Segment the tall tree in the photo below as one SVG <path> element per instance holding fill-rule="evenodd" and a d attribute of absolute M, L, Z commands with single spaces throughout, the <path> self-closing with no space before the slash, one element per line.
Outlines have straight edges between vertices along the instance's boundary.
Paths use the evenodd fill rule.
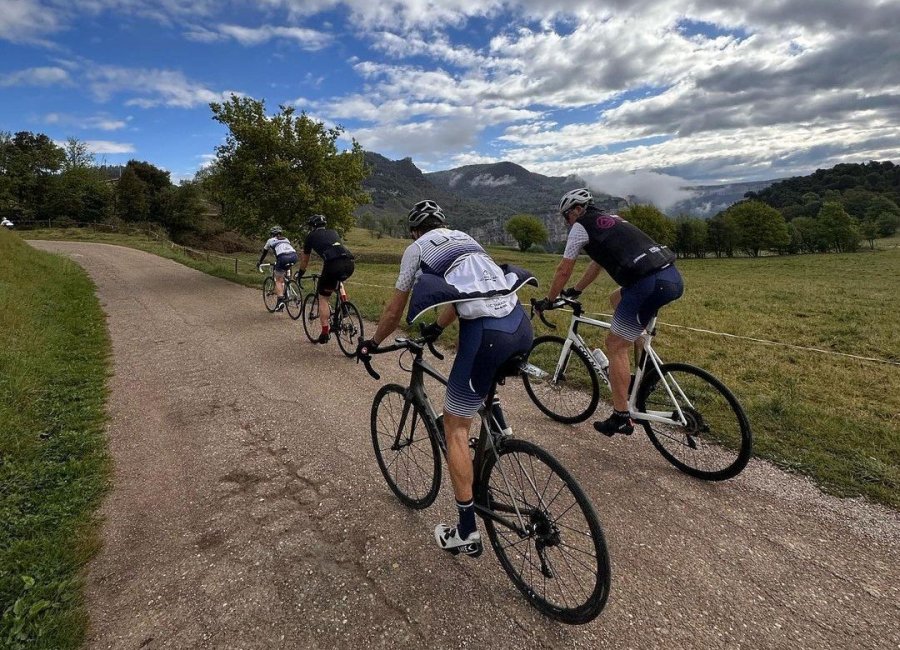
<path fill-rule="evenodd" d="M 738 231 L 738 245 L 753 257 L 759 256 L 762 251 L 784 249 L 790 244 L 790 238 L 784 218 L 779 211 L 760 201 L 751 200 L 738 203 L 725 210 L 733 219 Z"/>
<path fill-rule="evenodd" d="M 676 218 L 676 241 L 673 249 L 678 254 L 684 257 L 693 256 L 700 258 L 706 255 L 709 228 L 706 220 L 683 215 Z"/>
<path fill-rule="evenodd" d="M 710 250 L 718 257 L 726 256 L 733 257 L 738 245 L 739 237 L 738 228 L 733 217 L 726 212 L 721 212 L 711 218 L 707 226 L 708 232 L 708 239 L 707 243 Z"/>
<path fill-rule="evenodd" d="M 829 247 L 838 252 L 844 252 L 856 250 L 861 238 L 856 222 L 844 209 L 841 203 L 834 201 L 824 202 L 817 219 L 827 239 Z"/>
<path fill-rule="evenodd" d="M 548 237 L 547 229 L 544 225 L 537 217 L 527 214 L 514 215 L 509 219 L 505 226 L 505 230 L 517 241 L 518 246 L 521 251 L 526 251 L 534 244 L 540 244 L 546 242 Z"/>
<path fill-rule="evenodd" d="M 64 159 L 62 165 L 62 170 L 67 171 L 73 169 L 91 167 L 94 163 L 94 155 L 89 151 L 88 144 L 73 137 L 68 137 L 64 149 Z"/>
<path fill-rule="evenodd" d="M 6 196 L 7 203 L 12 203 L 9 208 L 22 214 L 27 217 L 32 217 L 40 211 L 51 175 L 59 171 L 64 161 L 64 151 L 44 134 L 37 134 L 22 131 L 11 137 L 7 134 L 0 134 L 0 176 L 5 177 L 0 185 L 0 189 Z"/>
<path fill-rule="evenodd" d="M 124 171 L 116 186 L 116 208 L 118 216 L 126 221 L 138 222 L 147 221 L 150 215 L 149 200 L 149 195 L 147 184 L 139 178 L 134 168 L 129 166 Z"/>
<path fill-rule="evenodd" d="M 353 212 L 358 205 L 369 202 L 361 184 L 367 173 L 360 145 L 353 139 L 350 151 L 338 151 L 337 140 L 345 133 L 341 126 L 329 128 L 304 114 L 296 115 L 293 107 L 280 106 L 278 114 L 267 116 L 264 101 L 233 95 L 228 102 L 210 104 L 214 119 L 229 128 L 225 143 L 216 149 L 218 184 L 224 199 L 224 216 L 230 224 L 247 234 L 259 234 L 274 222 L 296 231 L 312 213 L 326 214 L 331 226 L 344 233 L 354 224 Z"/>
<path fill-rule="evenodd" d="M 670 247 L 674 246 L 676 239 L 676 230 L 674 221 L 668 217 L 653 205 L 645 204 L 637 204 L 620 211 L 620 216 L 638 227 L 656 242 Z"/>

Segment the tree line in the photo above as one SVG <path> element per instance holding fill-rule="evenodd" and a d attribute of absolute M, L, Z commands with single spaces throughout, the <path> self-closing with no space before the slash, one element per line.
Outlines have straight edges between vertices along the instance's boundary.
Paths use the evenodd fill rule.
<path fill-rule="evenodd" d="M 43 134 L 24 131 L 13 134 L 0 131 L 0 214 L 16 222 L 47 219 L 58 222 L 149 223 L 164 227 L 175 242 L 204 244 L 208 248 L 231 251 L 249 246 L 248 237 L 260 237 L 275 223 L 295 232 L 303 228 L 310 214 L 326 214 L 332 227 L 344 232 L 354 224 L 353 210 L 369 200 L 361 185 L 367 173 L 361 148 L 354 140 L 349 151 L 339 151 L 336 141 L 344 134 L 341 127 L 329 128 L 290 107 L 280 107 L 276 115 L 266 115 L 264 102 L 250 98 L 232 96 L 228 102 L 210 104 L 213 119 L 229 128 L 225 143 L 217 148 L 215 160 L 191 179 L 174 185 L 169 172 L 145 161 L 131 160 L 124 166 L 98 165 L 85 143 L 70 137 L 63 146 Z"/>

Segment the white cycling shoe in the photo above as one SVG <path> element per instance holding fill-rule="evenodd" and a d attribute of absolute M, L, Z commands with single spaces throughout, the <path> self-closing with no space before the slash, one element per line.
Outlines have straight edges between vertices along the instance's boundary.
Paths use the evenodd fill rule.
<path fill-rule="evenodd" d="M 457 555 L 461 553 L 473 557 L 477 557 L 482 553 L 483 549 L 480 534 L 477 530 L 470 533 L 468 537 L 464 539 L 459 536 L 456 528 L 443 524 L 439 524 L 435 527 L 434 534 L 435 538 L 440 548 L 455 555 Z"/>

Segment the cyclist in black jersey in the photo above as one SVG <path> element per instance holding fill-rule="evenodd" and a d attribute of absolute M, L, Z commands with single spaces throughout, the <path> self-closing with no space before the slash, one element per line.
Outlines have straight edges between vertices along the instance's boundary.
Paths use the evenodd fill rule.
<path fill-rule="evenodd" d="M 611 329 L 606 339 L 614 412 L 607 420 L 595 422 L 594 429 L 606 435 L 633 433 L 633 422 L 628 411 L 627 396 L 630 373 L 629 351 L 648 323 L 662 306 L 679 298 L 683 292 L 683 280 L 674 265 L 676 255 L 665 246 L 658 244 L 637 227 L 616 215 L 604 213 L 595 206 L 589 189 L 581 188 L 565 193 L 558 208 L 570 229 L 563 258 L 558 266 L 547 297 L 535 306 L 540 310 L 548 308 L 559 294 L 575 298 L 605 270 L 620 287 L 610 294 L 609 300 L 614 312 Z M 572 288 L 563 290 L 571 275 L 577 258 L 582 249 L 587 253 L 591 261 L 583 276 Z"/>
<path fill-rule="evenodd" d="M 346 281 L 354 272 L 354 257 L 341 241 L 336 230 L 326 228 L 327 220 L 323 215 L 318 214 L 310 216 L 308 223 L 311 229 L 305 240 L 297 274 L 298 279 L 303 276 L 308 266 L 311 254 L 313 251 L 324 260 L 317 287 L 320 321 L 322 330 L 317 342 L 323 344 L 328 342 L 330 336 L 329 329 L 330 309 L 328 300 L 340 282 Z"/>

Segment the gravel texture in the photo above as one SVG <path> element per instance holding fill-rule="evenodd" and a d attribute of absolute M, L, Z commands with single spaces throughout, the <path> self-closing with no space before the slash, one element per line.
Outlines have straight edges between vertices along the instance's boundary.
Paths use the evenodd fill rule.
<path fill-rule="evenodd" d="M 900 518 L 896 512 L 862 502 L 825 496 L 806 480 L 754 460 L 736 480 L 710 485 L 684 476 L 666 463 L 643 435 L 602 439 L 586 424 L 567 428 L 541 416 L 516 380 L 502 390 L 507 415 L 517 435 L 543 445 L 571 469 L 592 499 L 604 525 L 614 570 L 609 604 L 597 621 L 574 628 L 546 619 L 528 605 L 503 572 L 490 548 L 478 559 L 448 557 L 436 549 L 430 532 L 436 522 L 454 518 L 447 474 L 436 504 L 426 511 L 408 511 L 390 493 L 374 461 L 369 434 L 370 403 L 379 385 L 332 343 L 318 347 L 307 342 L 298 321 L 264 311 L 260 293 L 140 251 L 102 244 L 34 241 L 38 248 L 69 254 L 91 274 L 106 313 L 113 346 L 109 443 L 115 466 L 113 488 L 102 507 L 102 549 L 87 569 L 91 648 L 499 647 L 504 648 L 900 648 Z M 407 381 L 394 356 L 375 357 L 383 381 Z"/>

